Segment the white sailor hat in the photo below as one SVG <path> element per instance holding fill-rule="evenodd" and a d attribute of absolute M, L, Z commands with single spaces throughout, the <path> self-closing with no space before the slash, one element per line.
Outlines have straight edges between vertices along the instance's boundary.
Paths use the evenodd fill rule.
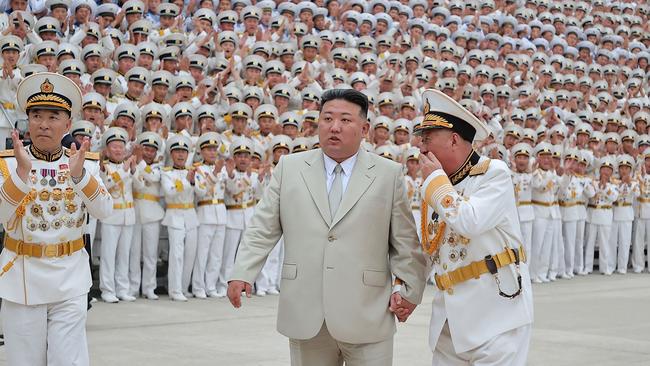
<path fill-rule="evenodd" d="M 407 149 L 406 149 L 403 154 L 403 161 L 405 162 L 410 160 L 414 160 L 419 161 L 420 155 L 421 153 L 418 147 L 411 147 Z"/>
<path fill-rule="evenodd" d="M 115 54 L 118 61 L 119 60 L 123 58 L 130 58 L 134 60 L 136 60 L 139 52 L 136 46 L 131 44 L 124 44 L 120 46 L 115 50 Z"/>
<path fill-rule="evenodd" d="M 94 92 L 89 92 L 83 96 L 82 101 L 82 109 L 89 108 L 94 108 L 104 110 L 106 104 L 106 100 L 101 94 Z"/>
<path fill-rule="evenodd" d="M 136 123 L 138 122 L 140 115 L 140 110 L 136 104 L 130 101 L 126 101 L 116 106 L 114 112 L 113 110 L 113 115 L 115 119 L 121 116 L 127 117 L 131 119 Z"/>
<path fill-rule="evenodd" d="M 136 141 L 139 145 L 152 147 L 159 150 L 163 144 L 161 136 L 157 133 L 149 131 L 141 133 L 138 137 Z"/>
<path fill-rule="evenodd" d="M 257 6 L 253 5 L 250 5 L 241 10 L 241 19 L 242 21 L 248 18 L 253 18 L 259 20 L 261 19 L 261 11 Z"/>
<path fill-rule="evenodd" d="M 406 132 L 409 134 L 413 133 L 412 132 L 412 124 L 410 120 L 403 118 L 399 118 L 392 123 L 393 131 L 391 132 L 402 131 Z"/>
<path fill-rule="evenodd" d="M 71 8 L 70 7 L 70 1 L 68 0 L 47 0 L 45 3 L 45 7 L 49 9 L 50 11 L 56 8 L 61 7 L 67 9 Z"/>
<path fill-rule="evenodd" d="M 310 138 L 304 137 L 298 137 L 292 141 L 291 142 L 291 153 L 295 153 L 302 152 L 310 150 L 312 145 L 311 142 Z"/>
<path fill-rule="evenodd" d="M 185 74 L 181 74 L 175 78 L 174 86 L 174 90 L 178 90 L 180 88 L 189 88 L 194 89 L 195 87 L 195 82 L 194 78 L 190 75 Z"/>
<path fill-rule="evenodd" d="M 122 5 L 122 9 L 123 9 L 126 15 L 133 14 L 143 14 L 145 9 L 145 7 L 144 3 L 138 0 L 129 0 Z"/>
<path fill-rule="evenodd" d="M 191 140 L 183 134 L 176 134 L 168 139 L 167 144 L 167 152 L 169 155 L 172 151 L 177 150 L 184 150 L 188 152 L 190 151 L 191 144 Z"/>
<path fill-rule="evenodd" d="M 289 136 L 281 134 L 277 135 L 275 135 L 272 139 L 270 143 L 271 150 L 272 152 L 279 148 L 285 148 L 290 151 L 291 151 L 292 140 Z"/>
<path fill-rule="evenodd" d="M 36 58 L 43 56 L 56 56 L 58 46 L 55 42 L 51 41 L 44 41 L 35 45 L 34 46 L 33 53 L 33 57 Z"/>
<path fill-rule="evenodd" d="M 81 92 L 79 88 L 71 79 L 59 74 L 47 72 L 34 74 L 24 79 L 18 86 L 16 96 L 20 110 L 27 112 L 31 109 L 39 109 L 62 110 L 67 111 L 73 118 L 78 116 L 81 105 Z"/>
<path fill-rule="evenodd" d="M 545 154 L 552 155 L 554 150 L 553 145 L 547 142 L 541 142 L 535 146 L 534 151 L 535 156 L 542 155 L 540 154 Z"/>
<path fill-rule="evenodd" d="M 211 25 L 215 25 L 217 21 L 217 17 L 215 13 L 212 9 L 206 8 L 201 8 L 195 12 L 193 16 L 200 20 L 204 20 L 209 21 Z"/>
<path fill-rule="evenodd" d="M 198 148 L 200 150 L 206 147 L 216 147 L 218 148 L 221 144 L 221 138 L 217 132 L 206 132 L 201 135 L 198 139 L 196 145 Z"/>
<path fill-rule="evenodd" d="M 598 160 L 598 169 L 600 169 L 604 167 L 608 167 L 612 169 L 613 171 L 615 164 L 616 166 L 616 162 L 614 158 L 610 156 L 604 156 Z"/>
<path fill-rule="evenodd" d="M 295 112 L 291 111 L 289 111 L 281 114 L 279 118 L 279 123 L 283 126 L 291 125 L 300 128 L 301 120 L 300 116 Z"/>
<path fill-rule="evenodd" d="M 60 63 L 58 69 L 58 73 L 63 75 L 74 74 L 80 76 L 85 73 L 86 69 L 84 64 L 80 61 L 76 59 L 67 59 Z"/>
<path fill-rule="evenodd" d="M 47 72 L 47 68 L 43 65 L 39 64 L 28 64 L 24 65 L 20 65 L 19 67 L 21 71 L 21 73 L 25 78 L 34 74 L 38 73 Z"/>
<path fill-rule="evenodd" d="M 393 121 L 391 118 L 384 116 L 377 116 L 372 122 L 373 131 L 374 130 L 379 128 L 383 128 L 390 132 L 392 132 L 393 126 Z"/>
<path fill-rule="evenodd" d="M 101 145 L 102 147 L 106 147 L 110 143 L 114 141 L 120 141 L 125 143 L 129 140 L 128 133 L 126 130 L 120 127 L 109 127 L 102 136 Z"/>
<path fill-rule="evenodd" d="M 13 50 L 20 52 L 22 52 L 23 48 L 24 48 L 24 44 L 22 40 L 16 36 L 12 35 L 8 35 L 1 38 L 0 43 L 0 51 Z"/>
<path fill-rule="evenodd" d="M 398 157 L 394 147 L 391 145 L 383 145 L 377 148 L 376 148 L 374 152 L 378 155 L 393 161 L 396 161 Z"/>
<path fill-rule="evenodd" d="M 457 102 L 445 94 L 437 90 L 430 89 L 423 92 L 424 109 L 423 113 L 424 117 L 424 121 L 415 132 L 420 133 L 429 129 L 450 129 L 457 133 L 466 140 L 471 142 L 475 140 L 483 140 L 489 135 L 489 131 L 486 125 L 475 116 Z"/>
<path fill-rule="evenodd" d="M 255 120 L 258 120 L 259 118 L 266 117 L 277 119 L 278 117 L 278 111 L 276 107 L 274 105 L 270 104 L 262 104 L 256 108 L 254 115 Z"/>
<path fill-rule="evenodd" d="M 240 118 L 245 118 L 247 119 L 252 117 L 253 113 L 251 107 L 244 103 L 238 102 L 239 103 L 234 103 L 229 107 L 228 114 L 229 115 L 233 118 L 237 117 Z"/>
<path fill-rule="evenodd" d="M 160 16 L 175 17 L 179 15 L 180 11 L 179 7 L 176 4 L 172 3 L 161 3 L 157 8 L 158 12 Z"/>
<path fill-rule="evenodd" d="M 194 109 L 190 103 L 186 102 L 182 102 L 175 104 L 173 108 L 172 107 L 171 115 L 173 119 L 175 119 L 182 116 L 189 116 L 193 117 L 194 115 Z"/>
<path fill-rule="evenodd" d="M 227 10 L 225 11 L 221 11 L 217 16 L 217 22 L 220 23 L 227 23 L 236 24 L 238 21 L 238 17 L 237 12 L 236 12 L 232 10 Z"/>
<path fill-rule="evenodd" d="M 618 156 L 617 160 L 617 164 L 619 167 L 622 166 L 627 166 L 631 168 L 633 168 L 635 164 L 634 158 L 631 156 L 627 154 L 622 154 Z"/>
<path fill-rule="evenodd" d="M 230 146 L 230 155 L 233 156 L 238 153 L 247 153 L 252 154 L 254 150 L 253 143 L 251 139 L 244 137 L 240 137 L 242 138 L 237 138 L 233 140 Z"/>
<path fill-rule="evenodd" d="M 59 20 L 50 16 L 44 16 L 36 22 L 34 27 L 37 34 L 40 34 L 45 32 L 49 32 L 60 33 L 61 27 Z"/>
<path fill-rule="evenodd" d="M 524 155 L 530 157 L 532 154 L 533 150 L 531 146 L 529 144 L 525 143 L 517 143 L 511 148 L 511 152 L 513 156 Z"/>
<path fill-rule="evenodd" d="M 151 23 L 147 20 L 145 19 L 141 19 L 132 23 L 129 27 L 129 31 L 130 31 L 134 34 L 143 34 L 147 36 L 151 33 L 152 27 Z"/>
<path fill-rule="evenodd" d="M 78 120 L 73 122 L 70 130 L 70 135 L 74 137 L 75 136 L 80 135 L 90 137 L 92 137 L 96 128 L 95 124 L 89 121 L 85 120 Z"/>
<path fill-rule="evenodd" d="M 143 67 L 138 66 L 131 69 L 126 73 L 125 77 L 127 81 L 131 81 L 138 82 L 143 84 L 147 84 L 149 80 L 150 72 L 146 69 Z"/>

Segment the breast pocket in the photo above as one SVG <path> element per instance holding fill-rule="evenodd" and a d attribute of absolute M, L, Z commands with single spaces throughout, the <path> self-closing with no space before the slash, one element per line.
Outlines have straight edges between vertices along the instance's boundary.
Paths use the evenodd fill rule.
<path fill-rule="evenodd" d="M 365 270 L 363 273 L 363 283 L 368 286 L 384 287 L 388 283 L 389 274 L 387 271 Z"/>
<path fill-rule="evenodd" d="M 297 264 L 291 264 L 285 263 L 284 265 L 283 263 L 281 278 L 283 279 L 292 280 L 296 279 L 297 275 Z"/>

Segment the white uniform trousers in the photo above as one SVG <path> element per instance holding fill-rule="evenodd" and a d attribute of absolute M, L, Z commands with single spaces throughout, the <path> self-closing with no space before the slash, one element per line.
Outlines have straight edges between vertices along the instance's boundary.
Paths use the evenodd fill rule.
<path fill-rule="evenodd" d="M 581 252 L 577 252 L 577 229 L 578 221 L 565 221 L 562 226 L 564 245 L 564 261 L 565 269 L 564 273 L 571 275 L 575 272 L 576 254 L 581 256 Z"/>
<path fill-rule="evenodd" d="M 422 235 L 421 230 L 421 213 L 419 209 L 412 209 L 412 213 L 414 218 L 415 224 L 416 222 L 416 227 L 418 238 L 421 242 Z"/>
<path fill-rule="evenodd" d="M 530 221 L 520 222 L 520 227 L 521 231 L 524 250 L 527 257 L 531 255 L 532 242 L 533 224 L 533 220 Z"/>
<path fill-rule="evenodd" d="M 585 249 L 585 240 L 586 220 L 578 220 L 576 223 L 575 253 L 575 258 L 573 270 L 575 274 L 581 273 L 584 269 Z"/>
<path fill-rule="evenodd" d="M 224 249 L 225 235 L 226 229 L 225 225 L 201 224 L 198 229 L 198 239 L 196 259 L 193 271 L 192 282 L 192 289 L 195 294 L 198 291 L 210 292 L 215 291 L 221 267 Z"/>
<path fill-rule="evenodd" d="M 459 354 L 455 352 L 447 321 L 438 339 L 438 342 L 433 353 L 432 366 L 524 366 L 527 364 L 527 360 L 531 335 L 531 324 L 516 328 L 498 335 L 476 348 Z"/>
<path fill-rule="evenodd" d="M 190 230 L 168 227 L 169 241 L 169 255 L 168 278 L 168 286 L 169 294 L 183 294 L 188 291 L 193 267 L 196 256 L 197 238 L 197 229 L 195 228 Z"/>
<path fill-rule="evenodd" d="M 533 222 L 533 229 L 532 254 L 530 258 L 531 279 L 546 280 L 548 277 L 549 265 L 551 249 L 554 238 L 554 229 L 553 220 L 549 218 L 536 218 Z"/>
<path fill-rule="evenodd" d="M 282 276 L 278 273 L 281 269 L 283 250 L 283 238 L 281 238 L 269 254 L 265 263 L 255 282 L 257 290 L 266 291 L 279 289 L 279 283 L 278 278 Z"/>
<path fill-rule="evenodd" d="M 2 299 L 2 316 L 7 365 L 26 366 L 89 366 L 89 360 L 86 335 L 87 303 L 87 295 L 85 294 L 65 301 L 48 304 L 27 306 Z"/>
<path fill-rule="evenodd" d="M 87 229 L 88 233 L 90 237 L 90 242 L 91 254 L 93 258 L 99 258 L 100 254 L 100 252 L 99 247 L 96 252 L 95 249 L 95 239 L 98 221 L 97 218 L 90 216 L 88 220 Z"/>
<path fill-rule="evenodd" d="M 605 273 L 607 259 L 612 254 L 608 252 L 609 246 L 607 242 L 610 238 L 611 230 L 611 225 L 590 224 L 587 224 L 587 236 L 585 252 L 585 262 L 584 271 L 588 273 L 593 272 L 594 256 L 596 244 L 599 249 L 599 268 L 601 273 Z"/>
<path fill-rule="evenodd" d="M 232 273 L 234 267 L 234 263 L 240 240 L 242 236 L 243 230 L 237 229 L 226 228 L 223 259 L 217 286 L 217 290 L 221 292 L 225 292 L 227 288 L 227 283 Z"/>
<path fill-rule="evenodd" d="M 645 269 L 646 257 L 644 251 L 647 246 L 650 255 L 650 246 L 647 245 L 650 241 L 650 219 L 643 219 L 637 218 L 636 220 L 635 231 L 632 254 L 632 265 L 633 271 L 638 273 L 643 271 Z"/>
<path fill-rule="evenodd" d="M 129 289 L 129 259 L 130 249 L 133 231 L 133 225 L 113 225 L 102 223 L 101 234 L 102 243 L 101 248 L 100 275 L 100 289 L 103 294 L 109 294 L 119 296 L 128 295 Z"/>
<path fill-rule="evenodd" d="M 141 285 L 143 294 L 151 293 L 156 289 L 157 285 L 156 274 L 158 254 L 158 248 L 160 229 L 160 221 L 156 221 L 145 224 L 135 224 L 129 262 L 129 294 L 137 298 Z"/>
<path fill-rule="evenodd" d="M 562 274 L 565 272 L 564 255 L 564 242 L 562 232 L 562 221 L 559 219 L 553 219 L 553 230 L 554 234 L 553 242 L 549 258 L 550 263 L 549 270 L 549 277 L 554 280 L 558 274 Z"/>
<path fill-rule="evenodd" d="M 608 241 L 610 252 L 612 254 L 608 260 L 607 266 L 608 272 L 612 272 L 616 270 L 620 273 L 626 273 L 628 265 L 631 243 L 633 221 L 613 221 L 612 230 L 610 238 Z"/>

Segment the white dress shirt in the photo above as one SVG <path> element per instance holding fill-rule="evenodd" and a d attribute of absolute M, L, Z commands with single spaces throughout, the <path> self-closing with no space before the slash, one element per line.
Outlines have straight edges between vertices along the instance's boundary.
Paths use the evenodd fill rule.
<path fill-rule="evenodd" d="M 342 170 L 341 174 L 342 186 L 342 194 L 344 194 L 346 190 L 349 181 L 355 164 L 357 159 L 358 152 L 352 156 L 340 163 Z M 329 194 L 333 181 L 335 177 L 334 170 L 338 163 L 330 157 L 323 152 L 325 170 L 326 176 L 326 186 L 328 194 Z"/>

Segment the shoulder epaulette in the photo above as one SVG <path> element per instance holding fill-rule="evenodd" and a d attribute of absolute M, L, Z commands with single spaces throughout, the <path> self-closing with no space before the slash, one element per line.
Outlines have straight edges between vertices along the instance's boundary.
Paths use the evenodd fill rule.
<path fill-rule="evenodd" d="M 14 150 L 12 149 L 8 149 L 6 150 L 1 150 L 0 153 L 0 157 L 14 157 Z"/>
<path fill-rule="evenodd" d="M 98 152 L 86 152 L 85 157 L 86 160 L 99 161 L 100 157 L 100 153 Z"/>
<path fill-rule="evenodd" d="M 194 168 L 195 167 L 198 167 L 202 165 L 202 163 L 200 162 L 197 162 L 193 163 Z"/>
<path fill-rule="evenodd" d="M 168 167 L 163 167 L 163 171 L 171 171 L 172 169 L 172 167 L 170 166 L 166 166 Z"/>
<path fill-rule="evenodd" d="M 486 173 L 489 167 L 491 160 L 492 159 L 488 159 L 471 168 L 469 175 L 472 176 L 481 175 Z"/>

